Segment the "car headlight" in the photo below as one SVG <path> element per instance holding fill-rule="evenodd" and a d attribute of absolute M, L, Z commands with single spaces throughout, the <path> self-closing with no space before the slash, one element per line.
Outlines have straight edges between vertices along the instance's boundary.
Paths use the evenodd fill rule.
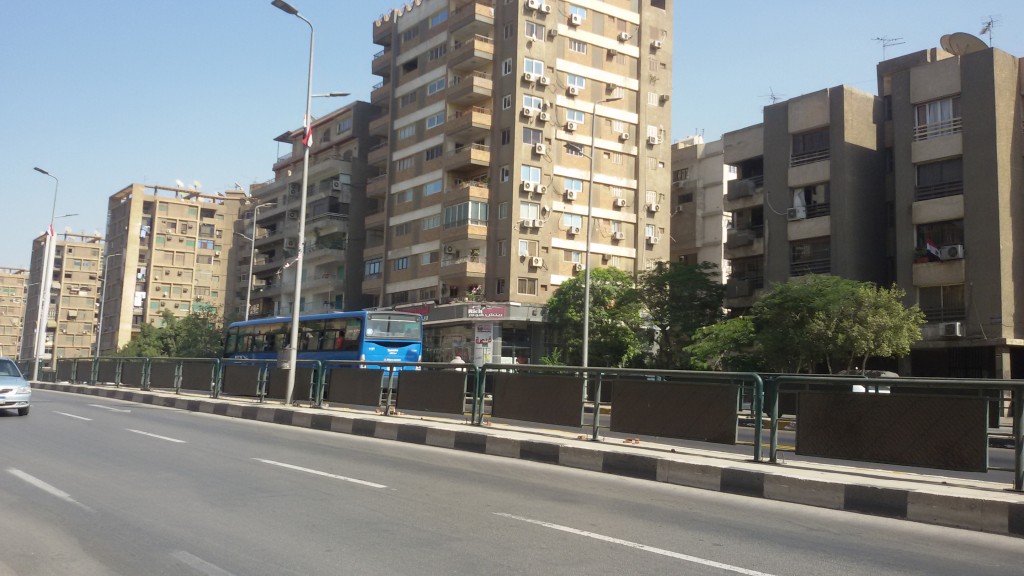
<path fill-rule="evenodd" d="M 31 387 L 29 386 L 26 386 L 22 387 L 16 388 L 14 392 L 17 394 L 26 394 L 31 393 Z"/>

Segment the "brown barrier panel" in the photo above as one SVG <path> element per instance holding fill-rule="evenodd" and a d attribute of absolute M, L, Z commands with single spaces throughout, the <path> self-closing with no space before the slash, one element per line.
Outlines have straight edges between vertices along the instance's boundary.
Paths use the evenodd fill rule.
<path fill-rule="evenodd" d="M 128 387 L 141 387 L 143 378 L 143 361 L 139 360 L 138 361 L 126 362 L 122 365 L 121 378 L 121 385 Z"/>
<path fill-rule="evenodd" d="M 266 398 L 280 399 L 284 400 L 286 393 L 288 370 L 276 368 L 271 368 L 267 385 Z M 299 366 L 296 370 L 292 401 L 310 401 L 310 379 L 313 368 Z"/>
<path fill-rule="evenodd" d="M 174 388 L 175 372 L 175 364 L 164 362 L 154 362 L 151 364 L 150 383 L 151 388 Z"/>
<path fill-rule="evenodd" d="M 75 378 L 75 382 L 91 382 L 93 360 L 87 360 L 85 361 L 79 361 L 77 367 Z"/>
<path fill-rule="evenodd" d="M 379 406 L 381 402 L 382 376 L 385 372 L 378 370 L 351 368 L 333 368 L 330 372 L 329 386 L 326 395 L 326 400 L 336 403 L 369 406 Z"/>
<path fill-rule="evenodd" d="M 225 394 L 244 396 L 257 396 L 259 373 L 261 367 L 256 365 L 229 365 L 224 366 L 221 392 Z"/>
<path fill-rule="evenodd" d="M 735 444 L 737 432 L 737 408 L 739 387 L 735 385 L 710 385 L 641 380 L 617 380 L 612 383 L 612 406 L 610 431 L 653 436 L 697 440 L 726 444 Z"/>
<path fill-rule="evenodd" d="M 194 390 L 210 392 L 212 386 L 214 363 L 213 361 L 201 362 L 203 361 L 184 361 L 182 367 L 182 377 L 181 388 L 185 390 Z"/>
<path fill-rule="evenodd" d="M 98 381 L 102 383 L 114 383 L 116 380 L 117 361 L 108 361 L 106 362 L 101 362 L 99 365 Z"/>
<path fill-rule="evenodd" d="M 435 412 L 450 414 L 465 414 L 465 387 L 468 373 L 460 371 L 422 371 L 404 370 L 397 373 L 400 391 L 396 404 L 399 409 Z"/>
<path fill-rule="evenodd" d="M 953 470 L 987 472 L 987 454 L 986 425 L 987 401 L 979 398 L 854 393 L 840 392 L 801 392 L 798 399 L 796 454 Z"/>
<path fill-rule="evenodd" d="M 579 377 L 531 374 L 529 375 L 499 372 L 488 375 L 493 384 L 492 417 L 574 427 L 580 426 L 582 417 L 583 379 Z"/>
<path fill-rule="evenodd" d="M 56 375 L 57 381 L 72 381 L 74 362 L 73 360 L 58 360 L 57 362 Z"/>

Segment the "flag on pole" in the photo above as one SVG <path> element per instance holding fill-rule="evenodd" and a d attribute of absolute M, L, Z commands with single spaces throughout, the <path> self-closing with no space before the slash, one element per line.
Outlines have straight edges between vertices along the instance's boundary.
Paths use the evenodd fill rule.
<path fill-rule="evenodd" d="M 929 256 L 929 258 L 940 259 L 940 251 L 936 244 L 930 239 L 926 239 L 926 250 Z"/>
<path fill-rule="evenodd" d="M 52 222 L 48 227 L 47 232 L 48 236 L 53 237 L 55 236 L 54 228 L 53 227 Z"/>
<path fill-rule="evenodd" d="M 311 147 L 313 142 L 313 138 L 311 122 L 307 119 L 305 123 L 306 131 L 304 136 L 301 142 L 307 147 Z"/>

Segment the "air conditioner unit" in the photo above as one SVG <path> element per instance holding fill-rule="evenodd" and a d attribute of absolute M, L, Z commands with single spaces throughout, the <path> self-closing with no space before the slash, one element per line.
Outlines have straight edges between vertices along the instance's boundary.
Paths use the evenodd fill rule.
<path fill-rule="evenodd" d="M 608 51 L 609 56 L 614 56 L 618 55 L 618 50 L 613 48 L 609 48 Z"/>
<path fill-rule="evenodd" d="M 569 18 L 568 22 L 570 26 L 578 26 L 582 24 L 582 19 L 580 15 L 576 14 L 571 14 Z"/>
<path fill-rule="evenodd" d="M 580 92 L 580 91 L 579 87 L 575 86 L 568 86 L 567 91 L 568 95 L 573 96 L 578 96 Z"/>
<path fill-rule="evenodd" d="M 293 220 L 298 219 L 299 215 L 299 211 L 295 210 L 292 210 L 288 211 L 288 218 Z"/>
<path fill-rule="evenodd" d="M 574 263 L 573 266 L 573 270 L 574 272 L 578 272 L 582 271 L 584 267 L 582 263 Z"/>
<path fill-rule="evenodd" d="M 661 94 L 659 97 L 660 101 L 664 102 L 669 100 L 670 99 L 670 95 L 668 94 Z"/>
<path fill-rule="evenodd" d="M 628 41 L 631 37 L 630 33 L 626 32 L 620 32 L 618 35 L 618 40 L 622 42 Z"/>
<path fill-rule="evenodd" d="M 550 113 L 546 112 L 540 112 L 538 115 L 538 119 L 541 121 L 546 122 L 551 120 L 551 118 Z"/>
<path fill-rule="evenodd" d="M 624 132 L 620 133 L 619 138 L 622 141 L 628 141 L 630 137 L 630 136 L 629 132 Z"/>
<path fill-rule="evenodd" d="M 525 192 L 533 192 L 536 186 L 536 184 L 532 182 L 526 181 L 525 180 L 522 184 L 522 190 Z"/>
<path fill-rule="evenodd" d="M 216 256 L 214 257 L 220 257 L 221 253 L 221 251 L 215 251 L 214 255 Z"/>
<path fill-rule="evenodd" d="M 614 206 L 620 208 L 626 207 L 627 203 L 626 199 L 624 198 L 616 198 L 613 203 Z"/>
<path fill-rule="evenodd" d="M 655 236 L 648 236 L 646 239 L 648 244 L 655 245 L 659 243 L 660 239 L 659 237 Z"/>
<path fill-rule="evenodd" d="M 539 155 L 543 155 L 546 154 L 546 145 L 543 143 L 539 143 L 539 142 L 534 144 L 534 152 Z"/>
<path fill-rule="evenodd" d="M 530 266 L 534 267 L 538 267 L 538 268 L 543 266 L 543 258 L 538 256 L 534 256 L 530 258 Z"/>
<path fill-rule="evenodd" d="M 444 250 L 446 254 L 453 254 L 455 250 L 453 245 L 447 245 Z"/>
<path fill-rule="evenodd" d="M 657 145 L 661 143 L 661 141 L 660 137 L 656 136 L 649 136 L 648 139 L 648 144 L 653 145 Z"/>
<path fill-rule="evenodd" d="M 578 194 L 578 192 L 574 190 L 566 190 L 565 195 L 566 199 L 570 201 L 574 201 L 577 200 Z"/>
<path fill-rule="evenodd" d="M 565 130 L 571 132 L 576 130 L 578 126 L 576 122 L 572 121 L 568 121 L 565 126 Z"/>
<path fill-rule="evenodd" d="M 550 84 L 550 79 L 546 76 L 541 76 L 537 78 L 537 83 L 543 86 L 546 86 Z"/>
<path fill-rule="evenodd" d="M 295 239 L 291 238 L 287 238 L 284 242 L 284 247 L 289 249 L 293 249 L 296 248 L 297 243 Z"/>
<path fill-rule="evenodd" d="M 963 245 L 956 244 L 954 245 L 946 245 L 941 247 L 939 253 L 940 260 L 947 260 L 962 259 L 964 255 Z"/>
<path fill-rule="evenodd" d="M 522 77 L 524 81 L 529 82 L 533 82 L 537 79 L 536 78 L 534 74 L 529 72 L 525 72 Z"/>
<path fill-rule="evenodd" d="M 663 42 L 660 40 L 653 40 L 651 43 L 651 47 L 654 49 L 661 49 L 663 46 Z"/>
<path fill-rule="evenodd" d="M 551 6 L 547 4 L 543 4 L 540 8 L 540 11 L 545 14 L 549 14 L 553 11 Z"/>
<path fill-rule="evenodd" d="M 524 107 L 522 110 L 522 115 L 528 117 L 533 117 L 536 111 L 534 108 L 528 107 Z"/>
<path fill-rule="evenodd" d="M 545 185 L 538 185 L 534 188 L 536 188 L 536 192 L 539 194 L 545 194 L 547 191 L 547 186 Z"/>
<path fill-rule="evenodd" d="M 613 232 L 612 236 L 614 240 L 624 240 L 625 238 L 625 233 L 621 231 L 615 231 L 617 232 Z"/>
<path fill-rule="evenodd" d="M 960 322 L 946 322 L 939 325 L 941 335 L 945 337 L 963 337 L 963 324 Z"/>
<path fill-rule="evenodd" d="M 647 210 L 651 212 L 658 212 L 660 209 L 660 204 L 656 203 L 651 203 L 647 205 Z"/>
<path fill-rule="evenodd" d="M 343 188 L 343 183 L 340 181 L 334 180 L 336 181 L 332 181 L 332 190 L 335 191 L 341 191 Z"/>
<path fill-rule="evenodd" d="M 543 225 L 543 220 L 539 219 L 533 219 L 531 222 L 531 227 L 534 228 L 541 228 Z"/>
<path fill-rule="evenodd" d="M 536 10 L 540 8 L 540 0 L 527 0 L 526 5 L 527 8 L 532 10 Z"/>
<path fill-rule="evenodd" d="M 796 207 L 792 208 L 787 208 L 787 217 L 789 221 L 802 220 L 806 218 L 806 208 Z"/>
<path fill-rule="evenodd" d="M 569 228 L 569 234 L 574 235 L 579 235 L 581 231 L 581 227 L 579 226 L 573 226 Z"/>

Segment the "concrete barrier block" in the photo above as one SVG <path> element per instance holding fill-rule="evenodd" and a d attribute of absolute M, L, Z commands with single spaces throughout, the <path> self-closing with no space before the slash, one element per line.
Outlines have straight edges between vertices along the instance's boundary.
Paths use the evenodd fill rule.
<path fill-rule="evenodd" d="M 716 467 L 682 462 L 667 460 L 660 460 L 658 465 L 656 481 L 701 489 L 719 491 L 721 486 L 721 469 Z"/>
<path fill-rule="evenodd" d="M 256 413 L 255 419 L 259 421 L 264 422 L 273 423 L 277 412 L 277 408 L 265 407 L 259 407 Z"/>
<path fill-rule="evenodd" d="M 427 445 L 445 448 L 454 448 L 455 444 L 456 431 L 445 429 L 427 429 L 426 443 Z"/>
<path fill-rule="evenodd" d="M 313 414 L 300 412 L 295 412 L 293 416 L 291 425 L 299 427 L 308 428 L 312 428 L 312 422 Z"/>
<path fill-rule="evenodd" d="M 333 432 L 340 433 L 351 434 L 353 427 L 353 420 L 350 418 L 336 416 L 331 419 L 329 430 Z"/>
<path fill-rule="evenodd" d="M 600 472 L 603 466 L 603 452 L 591 449 L 572 446 L 560 446 L 558 463 L 563 466 Z"/>
<path fill-rule="evenodd" d="M 203 401 L 199 403 L 198 412 L 209 414 L 213 414 L 216 408 L 216 403 Z"/>
<path fill-rule="evenodd" d="M 389 440 L 397 440 L 399 435 L 399 426 L 393 422 L 382 422 L 378 421 L 376 425 L 374 436 L 375 438 Z"/>
<path fill-rule="evenodd" d="M 839 510 L 843 509 L 845 493 L 845 486 L 817 480 L 793 478 L 769 474 L 765 476 L 764 485 L 764 497 L 768 499 Z"/>
<path fill-rule="evenodd" d="M 227 409 L 226 416 L 238 418 L 242 418 L 246 407 L 242 405 L 228 404 Z"/>
<path fill-rule="evenodd" d="M 914 492 L 910 492 L 907 501 L 907 519 L 920 522 L 993 533 L 1008 534 L 1008 518 L 1009 502 L 990 501 Z"/>
<path fill-rule="evenodd" d="M 488 436 L 486 444 L 486 454 L 515 458 L 520 458 L 520 444 L 518 440 L 504 438 L 493 436 Z"/>

